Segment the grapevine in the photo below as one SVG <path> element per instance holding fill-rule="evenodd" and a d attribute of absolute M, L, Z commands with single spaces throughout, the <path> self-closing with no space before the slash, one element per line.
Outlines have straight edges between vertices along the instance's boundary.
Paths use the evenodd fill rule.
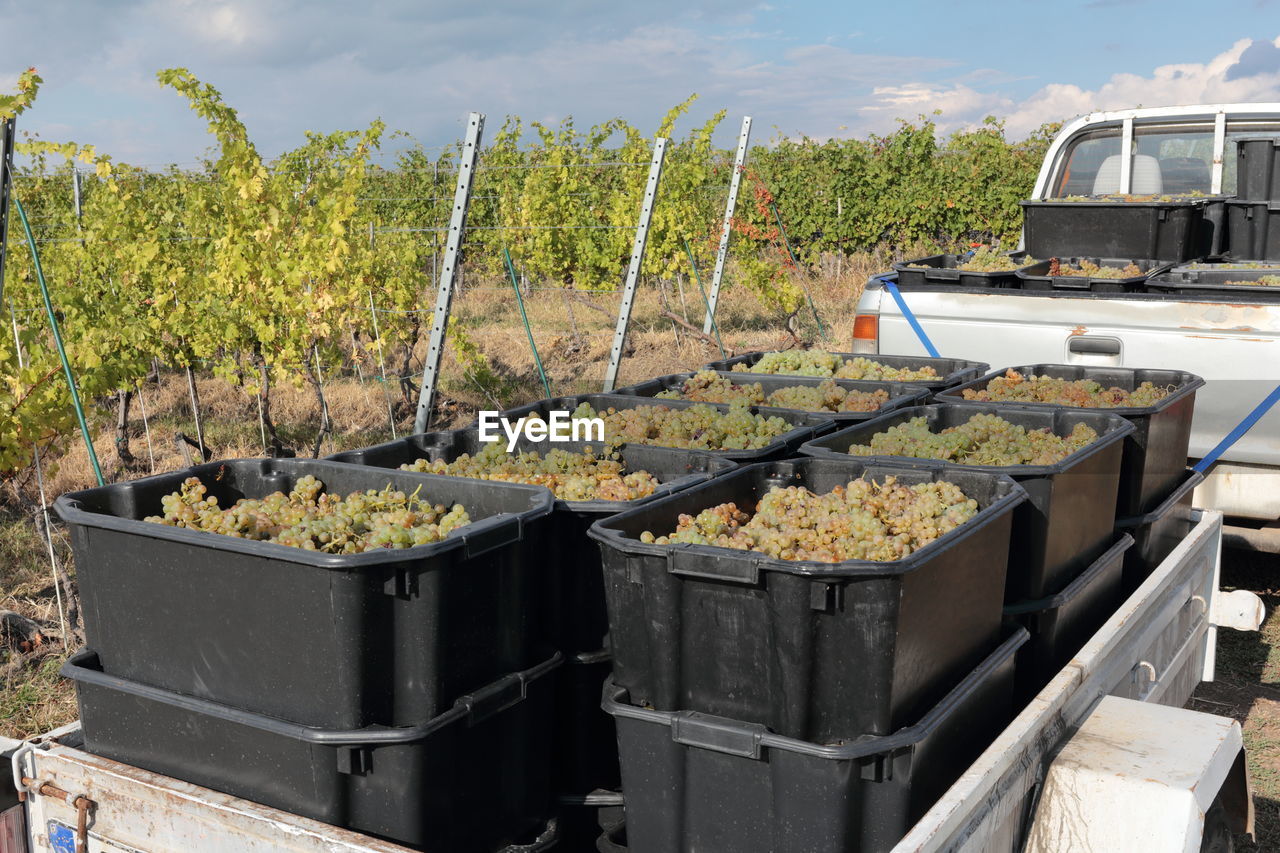
<path fill-rule="evenodd" d="M 889 398 L 888 392 L 882 389 L 863 391 L 845 389 L 828 379 L 815 386 L 800 385 L 784 387 L 767 394 L 760 383 L 739 384 L 710 370 L 698 372 L 684 381 L 680 387 L 657 393 L 655 397 L 665 399 L 681 399 L 703 402 L 748 405 L 762 405 L 806 411 L 849 412 L 868 412 L 878 410 Z"/>
<path fill-rule="evenodd" d="M 659 537 L 648 531 L 641 533 L 641 542 L 656 544 L 699 544 L 759 552 L 783 560 L 807 560 L 831 563 L 852 560 L 890 561 L 905 557 L 976 516 L 979 505 L 954 484 L 945 481 L 905 485 L 890 476 L 879 484 L 859 478 L 826 494 L 817 494 L 801 486 L 773 487 L 759 501 L 752 516 L 731 502 L 712 507 L 693 516 L 680 514 L 676 530 Z"/>
<path fill-rule="evenodd" d="M 1046 376 L 1026 376 L 1010 368 L 1004 375 L 990 380 L 985 389 L 966 388 L 962 393 L 966 400 L 987 402 L 1004 401 L 1049 403 L 1084 408 L 1149 407 L 1167 397 L 1175 389 L 1167 386 L 1157 386 L 1150 381 L 1143 382 L 1131 392 L 1117 387 L 1106 387 L 1092 379 L 1069 380 Z"/>
<path fill-rule="evenodd" d="M 939 375 L 933 367 L 925 366 L 914 370 L 910 368 L 896 368 L 862 357 L 844 360 L 841 356 L 822 350 L 791 350 L 765 353 L 755 364 L 735 364 L 732 371 L 788 375 L 796 375 L 868 380 L 913 381 L 936 379 Z"/>
<path fill-rule="evenodd" d="M 413 494 L 391 489 L 356 491 L 344 498 L 323 492 L 323 483 L 309 474 L 299 479 L 288 494 L 278 491 L 260 499 L 239 499 L 231 508 L 219 508 L 216 496 L 207 496 L 207 488 L 197 477 L 186 478 L 179 491 L 161 498 L 163 515 L 145 517 L 147 522 L 328 553 L 351 554 L 386 549 L 401 549 L 441 541 L 453 530 L 472 522 L 463 505 L 432 504 Z"/>
<path fill-rule="evenodd" d="M 1028 429 L 1011 423 L 993 414 L 977 414 L 963 424 L 947 428 L 935 433 L 930 431 L 927 418 L 916 417 L 873 435 L 868 444 L 854 444 L 848 448 L 849 454 L 857 456 L 884 455 L 946 460 L 960 464 L 1000 466 L 1053 464 L 1097 440 L 1098 433 L 1086 424 L 1077 424 L 1066 437 L 1060 437 L 1048 429 Z"/>
<path fill-rule="evenodd" d="M 634 500 L 652 495 L 660 483 L 658 479 L 645 470 L 627 472 L 623 463 L 612 454 L 597 455 L 589 451 L 575 453 L 553 448 L 544 454 L 536 452 L 507 453 L 499 443 L 485 445 L 474 455 L 462 454 L 452 462 L 422 459 L 400 466 L 405 470 L 478 479 L 532 484 L 547 487 L 560 499 L 570 501 L 604 500 L 613 501 Z"/>

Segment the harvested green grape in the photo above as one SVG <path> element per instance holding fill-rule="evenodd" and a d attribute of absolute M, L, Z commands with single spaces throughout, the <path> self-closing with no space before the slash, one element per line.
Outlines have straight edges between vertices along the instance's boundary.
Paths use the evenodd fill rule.
<path fill-rule="evenodd" d="M 985 389 L 968 388 L 963 391 L 963 399 L 984 402 L 1000 401 L 1049 403 L 1083 408 L 1150 407 L 1172 393 L 1173 387 L 1157 386 L 1150 382 L 1143 382 L 1131 392 L 1117 387 L 1106 387 L 1095 381 L 1086 379 L 1072 380 L 1043 376 L 1026 376 L 1010 368 L 1003 376 L 992 378 Z"/>
<path fill-rule="evenodd" d="M 801 385 L 784 387 L 766 395 L 760 383 L 739 384 L 710 370 L 703 370 L 686 379 L 679 388 L 657 393 L 656 398 L 745 405 L 761 405 L 818 412 L 868 412 L 877 410 L 890 398 L 886 390 L 863 391 L 846 389 L 827 379 L 815 386 Z"/>
<path fill-rule="evenodd" d="M 741 510 L 733 503 L 720 504 L 694 515 L 680 514 L 675 531 L 659 536 L 645 530 L 640 541 L 653 544 L 698 544 L 760 552 L 782 560 L 807 560 L 831 563 L 852 560 L 889 561 L 904 558 L 974 517 L 980 511 L 977 502 L 965 495 L 957 485 L 943 481 L 906 485 L 889 476 L 880 485 L 860 478 L 822 495 L 800 486 L 772 487 L 756 504 L 754 516 Z"/>
<path fill-rule="evenodd" d="M 605 440 L 611 443 L 630 443 L 703 450 L 745 450 L 762 448 L 795 427 L 780 417 L 755 415 L 745 406 L 731 406 L 727 413 L 708 405 L 697 405 L 686 408 L 675 408 L 659 405 L 644 405 L 626 409 L 609 408 L 599 413 L 588 403 L 583 402 L 570 414 L 573 419 L 602 417 L 605 427 Z"/>
<path fill-rule="evenodd" d="M 848 454 L 857 456 L 884 455 L 944 460 L 959 464 L 1001 466 L 1054 464 L 1098 439 L 1097 431 L 1084 424 L 1077 424 L 1068 436 L 1060 437 L 1047 429 L 1028 429 L 1013 424 L 994 414 L 976 414 L 963 424 L 943 429 L 936 433 L 930 431 L 927 417 L 916 417 L 873 435 L 868 444 L 854 444 L 848 448 Z"/>
<path fill-rule="evenodd" d="M 344 498 L 323 492 L 323 483 L 310 474 L 299 479 L 288 494 L 278 491 L 260 499 L 239 499 L 232 507 L 223 509 L 198 478 L 186 478 L 179 491 L 162 497 L 163 516 L 148 516 L 144 521 L 257 541 L 267 541 L 307 550 L 347 554 L 386 549 L 400 549 L 441 541 L 451 531 L 472 522 L 463 505 L 430 504 L 413 494 L 391 489 L 356 491 Z"/>
<path fill-rule="evenodd" d="M 1034 264 L 1035 260 L 1029 256 L 1016 260 L 1008 255 L 983 246 L 977 249 L 974 253 L 966 262 L 959 264 L 956 268 L 963 271 L 990 272 L 1010 271 Z"/>
<path fill-rule="evenodd" d="M 1207 263 L 1195 262 L 1184 265 L 1183 269 L 1204 270 L 1243 270 L 1276 269 L 1280 268 L 1276 262 L 1245 262 L 1223 263 Z"/>
<path fill-rule="evenodd" d="M 1063 197 L 1043 199 L 1043 201 L 1064 202 L 1106 202 L 1141 203 L 1160 202 L 1164 203 L 1184 201 L 1192 199 L 1207 198 L 1208 194 L 1199 190 L 1194 190 L 1186 193 L 1174 194 L 1126 194 L 1114 193 L 1090 196 L 1082 195 L 1072 195 Z"/>
<path fill-rule="evenodd" d="M 925 366 L 914 370 L 910 368 L 896 368 L 862 357 L 847 359 L 824 350 L 791 350 L 765 353 L 755 364 L 735 364 L 732 369 L 736 372 L 746 372 L 872 380 L 899 381 L 915 381 L 935 379 L 940 376 L 932 366 Z"/>
<path fill-rule="evenodd" d="M 451 462 L 423 459 L 400 466 L 405 470 L 486 480 L 532 484 L 547 487 L 560 499 L 570 501 L 604 500 L 613 501 L 627 501 L 646 497 L 654 493 L 659 483 L 656 477 L 644 470 L 627 473 L 623 462 L 607 447 L 599 455 L 586 451 L 580 453 L 554 448 L 543 454 L 532 451 L 508 453 L 499 442 L 486 445 L 473 455 L 463 454 Z"/>
<path fill-rule="evenodd" d="M 1227 284 L 1240 285 L 1262 286 L 1263 287 L 1280 286 L 1280 275 L 1267 275 L 1255 280 L 1241 281 L 1228 281 Z"/>
<path fill-rule="evenodd" d="M 1135 263 L 1131 262 L 1123 268 L 1113 267 L 1104 267 L 1087 260 L 1080 261 L 1078 265 L 1063 264 L 1059 259 L 1054 258 L 1049 261 L 1050 265 L 1047 275 L 1052 276 L 1059 276 L 1082 277 L 1100 279 L 1120 279 L 1140 276 L 1144 273 Z"/>
<path fill-rule="evenodd" d="M 712 370 L 702 370 L 687 378 L 680 387 L 663 391 L 654 396 L 659 399 L 680 399 L 700 402 L 745 405 L 764 405 L 766 396 L 760 383 L 750 383 L 738 384 Z"/>

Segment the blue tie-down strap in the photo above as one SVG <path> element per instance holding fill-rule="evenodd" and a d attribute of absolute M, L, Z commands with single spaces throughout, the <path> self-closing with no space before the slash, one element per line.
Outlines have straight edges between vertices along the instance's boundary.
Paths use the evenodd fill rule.
<path fill-rule="evenodd" d="M 1224 453 L 1249 431 L 1280 399 L 1280 384 L 1266 397 L 1214 448 L 1193 466 L 1194 470 L 1203 473 Z"/>
<path fill-rule="evenodd" d="M 907 305 L 895 283 L 886 276 L 878 279 L 890 294 L 908 323 L 931 357 L 939 358 L 940 354 L 921 326 L 917 318 Z"/>

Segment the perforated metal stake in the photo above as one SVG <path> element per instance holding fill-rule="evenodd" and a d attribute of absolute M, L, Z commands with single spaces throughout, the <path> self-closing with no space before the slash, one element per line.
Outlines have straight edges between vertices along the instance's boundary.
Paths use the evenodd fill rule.
<path fill-rule="evenodd" d="M 15 123 L 13 119 L 0 120 L 0 297 L 3 297 L 5 262 L 7 251 L 7 240 L 10 196 L 12 189 L 12 161 Z"/>
<path fill-rule="evenodd" d="M 726 205 L 723 223 L 713 273 L 710 294 L 708 300 L 708 311 L 704 321 L 704 334 L 710 334 L 713 327 L 713 318 L 717 305 L 719 292 L 727 257 L 730 239 L 732 219 L 735 211 L 742 173 L 745 166 L 752 118 L 745 115 L 742 123 Z"/>
<path fill-rule="evenodd" d="M 427 430 L 429 416 L 432 408 L 444 341 L 446 335 L 456 270 L 459 262 L 471 192 L 472 180 L 485 120 L 484 114 L 469 113 L 467 132 L 460 158 L 452 210 L 438 286 L 427 353 L 425 357 L 419 400 L 415 418 L 415 433 L 421 433 Z"/>
<path fill-rule="evenodd" d="M 629 322 L 647 241 L 649 227 L 655 202 L 665 154 L 666 138 L 657 137 L 655 143 L 631 256 L 626 276 L 625 283 L 603 388 L 604 393 L 614 390 L 628 328 Z"/>

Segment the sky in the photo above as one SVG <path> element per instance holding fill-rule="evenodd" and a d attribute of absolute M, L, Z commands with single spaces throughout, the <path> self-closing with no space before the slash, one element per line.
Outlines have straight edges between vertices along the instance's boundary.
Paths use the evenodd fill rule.
<path fill-rule="evenodd" d="M 44 0 L 40 3 L 0 1 L 0 27 L 8 35 L 0 85 L 9 89 L 21 68 L 36 66 L 45 82 L 33 111 L 20 119 L 19 129 L 55 141 L 90 143 L 119 160 L 141 165 L 190 164 L 211 145 L 206 129 L 180 96 L 155 82 L 158 69 L 182 65 L 218 89 L 243 118 L 260 150 L 271 156 L 301 144 L 304 132 L 362 128 L 377 117 L 429 148 L 459 139 L 468 110 L 483 112 L 491 129 L 509 114 L 554 124 L 570 114 L 580 128 L 620 115 L 649 135 L 668 108 L 695 93 L 700 97 L 676 133 L 681 135 L 722 108 L 729 113 L 715 141 L 731 146 L 742 115 L 753 116 L 753 142 L 784 136 L 844 137 L 891 131 L 899 119 L 940 111 L 944 131 L 972 125 L 988 114 L 1005 118 L 1010 136 L 1020 137 L 1041 124 L 1098 109 L 1226 101 L 1280 101 L 1280 0 L 1059 0 L 1053 3 L 826 0 L 648 0 L 638 3 L 579 0 L 376 0 L 362 3 L 302 0 Z"/>

